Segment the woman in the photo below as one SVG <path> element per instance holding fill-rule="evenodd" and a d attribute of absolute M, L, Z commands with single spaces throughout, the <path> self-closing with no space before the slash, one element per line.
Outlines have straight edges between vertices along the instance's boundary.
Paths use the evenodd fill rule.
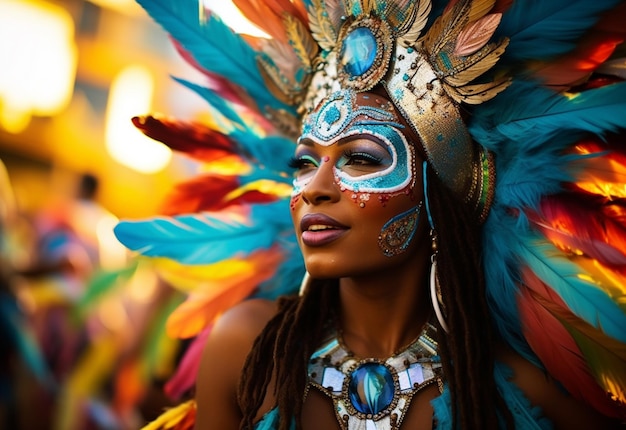
<path fill-rule="evenodd" d="M 623 264 L 620 246 L 600 249 L 578 239 L 586 234 L 570 230 L 562 208 L 590 210 L 596 203 L 578 175 L 604 156 L 597 140 L 581 141 L 581 137 L 624 129 L 623 120 L 608 117 L 616 110 L 624 111 L 623 85 L 615 84 L 569 98 L 543 87 L 553 82 L 547 72 L 556 53 L 535 54 L 544 68 L 522 69 L 520 52 L 531 35 L 531 49 L 562 36 L 560 27 L 548 36 L 530 24 L 560 19 L 559 6 L 580 17 L 579 31 L 607 27 L 604 16 L 624 14 L 624 9 L 610 2 L 592 7 L 554 5 L 537 8 L 537 15 L 525 13 L 523 3 L 456 1 L 444 8 L 438 2 L 314 2 L 306 10 L 300 2 L 262 6 L 241 2 L 240 7 L 275 38 L 271 42 L 249 42 L 267 54 L 258 56 L 260 74 L 276 99 L 238 75 L 230 79 L 247 89 L 276 125 L 288 126 L 292 107 L 303 123 L 291 165 L 295 172 L 289 206 L 298 244 L 309 276 L 300 294 L 278 300 L 251 299 L 231 308 L 217 320 L 206 344 L 196 385 L 196 428 L 329 428 L 355 429 L 438 428 L 608 428 L 624 419 L 624 400 L 619 377 L 597 382 L 578 366 L 590 358 L 578 330 L 614 345 L 624 341 L 625 314 L 614 309 L 621 293 L 596 293 L 587 280 L 598 275 L 579 255 L 615 269 Z M 268 201 L 245 193 L 252 189 L 270 199 L 266 189 L 242 180 L 235 190 L 219 194 L 224 199 L 208 206 L 227 209 L 250 204 L 249 225 L 271 229 L 277 221 L 254 210 Z M 256 146 L 245 144 L 229 151 L 264 169 L 274 161 L 263 149 L 276 141 L 261 139 Z M 603 119 L 584 117 L 593 126 L 565 124 L 557 114 L 567 113 L 570 120 L 586 110 L 579 107 L 603 106 Z M 167 142 L 170 125 L 150 117 L 139 124 L 144 131 Z M 168 255 L 129 238 L 123 223 L 116 232 L 131 247 L 152 255 Z M 278 47 L 285 34 L 300 67 L 295 67 Z M 580 296 L 594 298 L 595 313 L 588 319 L 580 309 Z M 229 118 L 237 117 L 210 92 L 201 92 Z M 199 29 L 218 33 L 219 22 L 210 20 Z M 585 268 L 574 281 L 569 279 L 573 263 Z M 221 66 L 205 63 L 213 80 Z M 281 19 L 283 34 L 271 26 Z M 623 100 L 614 107 L 609 93 Z M 142 2 L 157 17 L 162 13 Z M 576 43 L 570 27 L 564 33 Z M 266 174 L 278 183 L 283 176 Z M 485 105 L 469 109 L 460 104 Z M 180 216 L 175 225 L 190 221 Z M 572 49 L 560 47 L 559 55 Z"/>
<path fill-rule="evenodd" d="M 389 113 L 369 134 L 347 123 L 341 130 L 341 138 L 332 143 L 309 137 L 306 131 L 296 150 L 297 171 L 292 206 L 292 216 L 308 272 L 315 281 L 309 284 L 302 298 L 286 300 L 278 308 L 273 301 L 248 301 L 229 311 L 217 324 L 207 344 L 198 381 L 210 382 L 197 384 L 197 428 L 239 428 L 240 422 L 250 428 L 276 405 L 288 416 L 294 414 L 305 429 L 340 428 L 329 393 L 312 380 L 310 364 L 308 381 L 303 376 L 316 343 L 301 340 L 315 339 L 321 347 L 330 331 L 357 360 L 373 358 L 383 362 L 416 341 L 431 319 L 439 327 L 426 331 L 441 347 L 444 369 L 407 398 L 408 411 L 399 414 L 398 427 L 420 429 L 433 428 L 433 401 L 441 393 L 443 374 L 458 398 L 461 428 L 498 428 L 496 407 L 500 407 L 502 428 L 513 413 L 504 407 L 492 376 L 495 357 L 513 370 L 512 379 L 535 406 L 539 406 L 558 428 L 592 428 L 605 420 L 560 391 L 557 385 L 530 364 L 494 339 L 484 293 L 484 286 L 478 258 L 480 254 L 478 230 L 463 205 L 459 205 L 432 173 L 407 126 L 400 126 L 401 119 L 389 101 L 375 93 L 359 93 L 353 107 L 357 123 L 372 110 L 356 114 L 363 105 Z M 447 336 L 434 319 L 429 288 L 429 268 L 433 254 L 442 266 L 453 260 L 453 273 L 440 274 L 443 296 L 455 298 L 445 305 L 449 316 Z M 310 130 L 323 129 L 321 117 L 334 107 L 332 102 L 311 115 Z M 516 411 L 515 428 L 532 428 L 529 418 Z M 392 129 L 396 138 L 382 142 L 377 128 Z M 431 210 L 434 224 L 447 227 L 432 231 L 428 225 Z M 357 186 L 368 187 L 369 193 L 355 196 Z M 269 322 L 260 339 L 253 343 L 259 328 Z M 429 185 L 425 187 L 421 177 L 425 167 Z M 477 409 L 481 402 L 494 408 Z M 388 421 L 382 428 L 397 428 Z M 305 391 L 304 403 L 298 401 Z M 359 197 L 369 194 L 367 201 Z"/>

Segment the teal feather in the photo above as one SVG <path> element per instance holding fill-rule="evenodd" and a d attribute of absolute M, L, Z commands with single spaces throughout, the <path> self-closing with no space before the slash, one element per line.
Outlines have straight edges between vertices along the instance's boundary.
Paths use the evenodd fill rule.
<path fill-rule="evenodd" d="M 23 313 L 14 297 L 3 292 L 0 296 L 0 337 L 9 344 L 3 344 L 3 349 L 5 353 L 15 352 L 28 369 L 47 389 L 57 388 L 52 375 L 26 317 Z"/>
<path fill-rule="evenodd" d="M 170 217 L 157 217 L 143 221 L 124 221 L 117 224 L 114 231 L 119 241 L 132 250 L 149 257 L 166 257 L 184 264 L 200 265 L 213 263 L 236 256 L 248 255 L 256 250 L 269 248 L 282 236 L 294 231 L 290 219 L 283 214 L 289 213 L 287 198 L 276 202 L 250 206 L 248 213 L 239 220 L 234 214 L 220 213 L 216 214 L 208 212 Z"/>
<path fill-rule="evenodd" d="M 608 294 L 581 275 L 585 274 L 582 270 L 568 259 L 563 253 L 548 242 L 537 237 L 528 236 L 526 241 L 520 244 L 518 255 L 523 261 L 545 284 L 550 286 L 563 300 L 571 311 L 589 324 L 603 332 L 607 335 L 622 342 L 626 342 L 626 315 Z"/>
<path fill-rule="evenodd" d="M 275 109 L 286 109 L 291 111 L 292 108 L 279 101 L 267 90 L 256 63 L 256 53 L 245 41 L 242 37 L 235 33 L 214 14 L 208 14 L 206 20 L 202 19 L 200 12 L 204 6 L 199 0 L 137 0 L 140 5 L 178 42 L 189 52 L 199 65 L 208 71 L 224 77 L 247 91 L 250 96 L 262 107 L 269 106 Z"/>
<path fill-rule="evenodd" d="M 74 317 L 79 318 L 84 318 L 93 308 L 94 303 L 98 303 L 104 296 L 113 292 L 116 288 L 125 286 L 127 281 L 131 278 L 136 271 L 138 264 L 138 260 L 132 260 L 129 264 L 121 268 L 115 269 L 99 269 L 91 276 L 86 286 L 85 293 L 81 296 L 76 305 L 73 309 Z"/>
<path fill-rule="evenodd" d="M 189 88 L 205 99 L 219 115 L 213 119 L 218 120 L 221 115 L 233 123 L 227 127 L 229 137 L 239 145 L 243 153 L 239 155 L 251 157 L 257 164 L 275 171 L 290 175 L 292 170 L 288 167 L 290 159 L 295 149 L 295 143 L 290 139 L 277 135 L 265 137 L 261 137 L 248 126 L 243 118 L 238 114 L 233 105 L 211 89 L 180 79 L 175 79 L 180 83 Z"/>
<path fill-rule="evenodd" d="M 483 247 L 486 251 L 483 255 L 483 263 L 485 270 L 486 293 L 491 313 L 495 327 L 500 336 L 519 353 L 540 367 L 540 362 L 528 344 L 522 331 L 521 320 L 517 306 L 517 297 L 520 279 L 520 274 L 516 271 L 519 261 L 515 251 L 518 247 L 520 231 L 526 231 L 529 226 L 511 215 L 508 209 L 500 205 L 495 205 L 492 210 L 484 226 Z"/>
<path fill-rule="evenodd" d="M 596 0 L 592 1 L 584 0 L 517 0 L 503 15 L 501 22 L 495 34 L 495 38 L 510 37 L 510 43 L 502 58 L 501 64 L 511 61 L 548 59 L 571 51 L 580 40 L 581 36 L 594 25 L 602 14 L 619 4 L 621 0 Z"/>
<path fill-rule="evenodd" d="M 610 85 L 600 88 L 579 93 L 570 97 L 539 87 L 533 87 L 531 83 L 516 82 L 507 89 L 507 94 L 501 98 L 497 98 L 492 103 L 488 103 L 477 112 L 470 127 L 474 137 L 487 147 L 511 141 L 523 142 L 525 146 L 539 147 L 559 134 L 576 132 L 600 134 L 626 127 L 626 82 Z M 509 100 L 517 100 L 510 104 Z"/>
<path fill-rule="evenodd" d="M 496 101 L 488 103 L 475 113 L 469 126 L 473 138 L 486 148 L 496 153 L 496 204 L 520 209 L 536 207 L 541 196 L 561 191 L 563 183 L 573 181 L 572 172 L 568 167 L 581 156 L 568 155 L 564 152 L 584 136 L 592 133 L 600 136 L 626 127 L 626 84 L 616 84 L 580 93 L 571 99 L 547 89 L 533 87 L 528 82 L 518 82 L 513 84 L 504 100 L 515 99 L 516 103 Z"/>

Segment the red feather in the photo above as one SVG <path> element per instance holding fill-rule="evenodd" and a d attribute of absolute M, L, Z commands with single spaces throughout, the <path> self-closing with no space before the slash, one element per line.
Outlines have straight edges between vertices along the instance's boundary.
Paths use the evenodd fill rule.
<path fill-rule="evenodd" d="M 574 51 L 555 60 L 537 67 L 534 73 L 548 85 L 561 89 L 569 88 L 585 81 L 593 71 L 611 56 L 617 46 L 626 39 L 626 27 L 624 23 L 626 19 L 626 4 L 622 3 L 604 15 L 585 37 L 580 38 L 581 42 Z"/>
<path fill-rule="evenodd" d="M 523 274 L 524 287 L 521 288 L 518 303 L 524 334 L 530 346 L 540 359 L 549 373 L 564 386 L 567 391 L 574 397 L 587 403 L 603 414 L 612 417 L 619 417 L 624 413 L 602 388 L 598 384 L 593 376 L 581 351 L 572 336 L 555 315 L 553 309 L 548 309 L 545 305 L 559 309 L 559 312 L 569 314 L 573 318 L 577 318 L 569 310 L 562 300 L 531 272 L 527 269 Z"/>
<path fill-rule="evenodd" d="M 193 158 L 204 161 L 214 161 L 237 153 L 236 145 L 227 135 L 198 123 L 188 123 L 169 118 L 148 115 L 132 118 L 133 124 L 146 135 L 165 144 L 172 149 L 184 153 Z"/>
<path fill-rule="evenodd" d="M 575 196 L 568 194 L 562 194 L 544 198 L 540 205 L 540 212 L 529 214 L 530 219 L 556 246 L 565 251 L 577 254 L 581 253 L 599 261 L 605 265 L 622 269 L 626 267 L 626 255 L 623 251 L 626 247 L 626 228 L 621 224 L 599 212 L 591 201 L 586 201 L 579 196 Z"/>
<path fill-rule="evenodd" d="M 258 190 L 250 190 L 234 198 L 229 198 L 228 194 L 237 189 L 240 185 L 238 177 L 213 174 L 197 177 L 183 183 L 178 184 L 166 199 L 161 208 L 161 214 L 172 216 L 187 213 L 197 213 L 207 211 L 218 211 L 233 205 L 243 205 L 257 203 L 268 203 L 278 200 L 278 195 L 264 193 Z"/>

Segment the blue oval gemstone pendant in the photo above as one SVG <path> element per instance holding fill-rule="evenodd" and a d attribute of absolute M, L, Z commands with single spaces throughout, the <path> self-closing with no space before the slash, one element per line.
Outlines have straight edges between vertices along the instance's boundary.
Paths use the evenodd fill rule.
<path fill-rule="evenodd" d="M 391 372 L 384 365 L 372 362 L 363 364 L 356 369 L 350 374 L 349 393 L 349 397 L 352 404 L 356 410 L 364 414 L 377 414 L 385 410 L 391 403 L 394 397 L 395 386 Z"/>
<path fill-rule="evenodd" d="M 351 77 L 360 76 L 367 72 L 372 66 L 376 58 L 377 50 L 377 42 L 375 36 L 369 28 L 363 27 L 359 27 L 355 29 L 344 39 L 341 52 L 341 60 L 344 65 L 344 69 Z"/>

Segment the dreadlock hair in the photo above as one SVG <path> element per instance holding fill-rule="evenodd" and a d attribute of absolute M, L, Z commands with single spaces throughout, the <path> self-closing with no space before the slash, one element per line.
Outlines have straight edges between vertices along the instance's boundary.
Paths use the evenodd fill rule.
<path fill-rule="evenodd" d="M 450 388 L 454 426 L 458 420 L 462 429 L 498 429 L 498 412 L 504 418 L 507 428 L 513 428 L 512 416 L 496 387 L 493 375 L 495 354 L 495 338 L 485 293 L 485 278 L 482 264 L 481 227 L 467 208 L 463 205 L 459 205 L 457 196 L 445 186 L 428 165 L 428 199 L 433 219 L 437 243 L 437 271 L 448 333 L 438 324 L 439 351 L 446 380 Z M 488 407 L 495 402 L 496 408 Z"/>
<path fill-rule="evenodd" d="M 254 425 L 253 421 L 263 401 L 273 375 L 275 379 L 275 390 L 280 419 L 279 430 L 288 430 L 292 421 L 284 417 L 294 417 L 297 427 L 301 429 L 301 417 L 303 398 L 307 382 L 309 359 L 334 318 L 338 296 L 338 280 L 313 280 L 306 289 L 302 297 L 290 296 L 281 298 L 278 303 L 278 312 L 268 323 L 254 343 L 251 351 L 246 360 L 238 389 L 238 401 L 244 416 L 239 429 L 252 429 Z"/>

